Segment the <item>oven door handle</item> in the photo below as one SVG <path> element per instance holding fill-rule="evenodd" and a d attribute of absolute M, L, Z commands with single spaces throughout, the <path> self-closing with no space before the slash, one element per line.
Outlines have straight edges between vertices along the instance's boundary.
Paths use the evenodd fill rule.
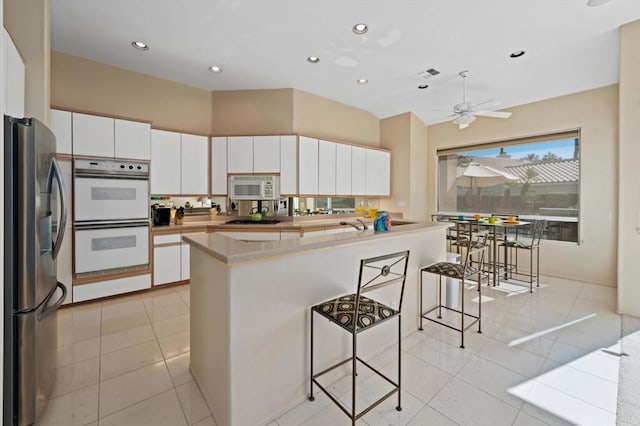
<path fill-rule="evenodd" d="M 83 230 L 106 229 L 120 229 L 124 228 L 145 227 L 149 227 L 149 220 L 143 221 L 128 221 L 124 222 L 120 221 L 112 222 L 96 222 L 76 223 L 74 226 L 76 230 Z"/>
<path fill-rule="evenodd" d="M 57 181 L 60 199 L 60 218 L 57 236 L 52 248 L 52 258 L 56 259 L 60 251 L 64 237 L 66 228 L 68 209 L 68 207 L 65 190 L 62 174 L 58 164 L 55 158 L 52 158 L 49 175 L 48 184 L 48 192 L 50 192 L 53 185 L 53 178 Z"/>

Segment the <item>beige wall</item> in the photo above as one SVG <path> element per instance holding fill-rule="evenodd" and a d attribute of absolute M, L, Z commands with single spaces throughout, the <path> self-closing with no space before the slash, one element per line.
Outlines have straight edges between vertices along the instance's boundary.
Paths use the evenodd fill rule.
<path fill-rule="evenodd" d="M 294 106 L 293 127 L 294 132 L 315 137 L 372 146 L 379 146 L 380 140 L 380 122 L 374 115 L 369 112 L 299 90 L 293 89 L 293 108 Z"/>
<path fill-rule="evenodd" d="M 638 166 L 640 158 L 640 128 L 637 121 L 640 116 L 640 82 L 637 77 L 640 73 L 640 56 L 638 56 L 638 47 L 640 43 L 640 20 L 623 26 L 621 32 L 620 61 L 619 120 L 618 197 L 619 201 L 618 218 L 618 308 L 620 313 L 640 316 L 640 283 L 637 272 L 638 255 L 640 251 L 640 184 L 640 167 Z"/>
<path fill-rule="evenodd" d="M 391 197 L 381 199 L 379 208 L 394 212 L 402 212 L 405 219 L 418 220 L 426 220 L 428 216 L 427 208 L 427 190 L 426 186 L 427 160 L 427 128 L 412 112 L 399 115 L 380 120 L 380 146 L 392 151 L 391 164 Z"/>
<path fill-rule="evenodd" d="M 59 107 L 99 114 L 110 115 L 151 122 L 153 127 L 199 134 L 211 134 L 212 97 L 209 91 L 134 72 L 58 52 L 52 51 L 51 58 L 51 105 Z"/>
<path fill-rule="evenodd" d="M 293 89 L 275 89 L 267 90 L 212 91 L 212 132 L 216 135 L 249 135 L 293 133 Z"/>
<path fill-rule="evenodd" d="M 48 125 L 49 119 L 50 73 L 50 27 L 49 0 L 5 0 L 3 6 L 3 22 L 25 62 L 26 73 L 25 78 L 25 114 L 29 117 L 34 117 Z"/>
<path fill-rule="evenodd" d="M 428 126 L 429 161 L 427 165 L 428 173 L 428 210 L 433 213 L 437 211 L 436 192 L 436 149 L 455 147 L 570 129 L 581 128 L 580 244 L 549 241 L 544 241 L 541 253 L 541 270 L 547 274 L 612 286 L 616 286 L 617 216 L 617 173 L 618 85 L 613 85 L 512 108 L 513 116 L 506 120 L 486 118 L 480 118 L 467 129 L 459 130 L 451 122 Z"/>

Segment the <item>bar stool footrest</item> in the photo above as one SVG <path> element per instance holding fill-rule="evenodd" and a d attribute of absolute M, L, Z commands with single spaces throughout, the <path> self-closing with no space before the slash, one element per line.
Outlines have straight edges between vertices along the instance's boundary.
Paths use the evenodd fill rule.
<path fill-rule="evenodd" d="M 464 329 L 457 327 L 451 325 L 441 320 L 428 317 L 428 313 L 429 314 L 436 310 L 440 308 L 455 312 L 459 314 L 463 314 L 460 310 L 443 305 L 437 305 L 432 308 L 422 313 L 421 316 L 422 318 L 444 326 L 451 329 L 461 333 L 469 328 L 475 324 L 480 320 L 480 317 L 466 312 L 464 313 L 465 317 L 473 318 L 474 320 L 465 326 Z"/>

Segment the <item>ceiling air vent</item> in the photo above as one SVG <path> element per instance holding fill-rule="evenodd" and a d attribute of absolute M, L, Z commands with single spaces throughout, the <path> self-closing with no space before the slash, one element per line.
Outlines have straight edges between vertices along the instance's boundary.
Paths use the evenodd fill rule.
<path fill-rule="evenodd" d="M 425 79 L 428 79 L 432 77 L 436 76 L 440 74 L 440 71 L 439 71 L 434 68 L 430 68 L 419 72 L 418 73 L 419 76 Z"/>

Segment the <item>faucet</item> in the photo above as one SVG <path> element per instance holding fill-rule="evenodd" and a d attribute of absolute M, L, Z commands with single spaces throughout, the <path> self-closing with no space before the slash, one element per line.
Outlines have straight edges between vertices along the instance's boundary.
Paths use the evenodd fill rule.
<path fill-rule="evenodd" d="M 360 219 L 355 219 L 362 224 L 362 229 L 359 225 L 352 223 L 344 221 L 340 222 L 339 224 L 343 226 L 345 226 L 347 225 L 352 227 L 359 231 L 363 231 L 368 229 L 368 226 Z"/>

